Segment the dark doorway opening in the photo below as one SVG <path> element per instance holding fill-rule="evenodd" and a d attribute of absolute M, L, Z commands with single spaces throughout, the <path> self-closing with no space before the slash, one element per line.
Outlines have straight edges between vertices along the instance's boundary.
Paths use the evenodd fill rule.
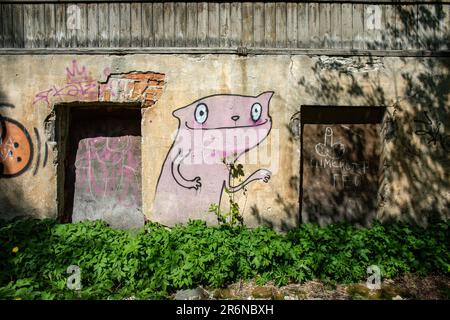
<path fill-rule="evenodd" d="M 144 225 L 144 217 L 142 213 L 141 180 L 141 111 L 139 107 L 124 105 L 117 106 L 67 105 L 60 105 L 56 109 L 59 159 L 58 172 L 58 202 L 59 215 L 62 222 L 75 222 L 85 220 L 103 220 L 113 227 L 124 228 L 136 228 Z"/>
<path fill-rule="evenodd" d="M 381 125 L 385 111 L 385 107 L 347 106 L 301 106 L 301 132 L 301 190 L 300 194 L 301 208 L 301 221 L 305 223 L 318 223 L 322 225 L 344 221 L 367 226 L 376 216 L 378 205 L 377 197 L 380 173 L 380 161 L 381 149 L 380 138 Z"/>

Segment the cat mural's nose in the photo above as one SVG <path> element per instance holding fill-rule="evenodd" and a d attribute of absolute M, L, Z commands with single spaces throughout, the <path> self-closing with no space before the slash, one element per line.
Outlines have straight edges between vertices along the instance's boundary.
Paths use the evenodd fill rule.
<path fill-rule="evenodd" d="M 241 116 L 235 115 L 230 118 L 234 121 L 237 121 L 240 117 Z"/>

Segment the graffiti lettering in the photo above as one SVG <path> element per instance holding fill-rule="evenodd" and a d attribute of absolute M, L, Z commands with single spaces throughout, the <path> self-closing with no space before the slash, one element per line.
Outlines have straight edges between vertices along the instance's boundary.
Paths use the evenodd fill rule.
<path fill-rule="evenodd" d="M 318 155 L 322 157 L 325 157 L 333 159 L 338 159 L 342 158 L 345 152 L 345 147 L 343 144 L 339 143 L 334 143 L 333 140 L 333 133 L 332 128 L 328 127 L 327 127 L 325 132 L 324 139 L 324 143 L 319 143 L 315 146 L 315 150 Z"/>
<path fill-rule="evenodd" d="M 435 146 L 439 143 L 444 151 L 450 151 L 450 135 L 445 135 L 444 130 L 443 123 L 435 120 L 430 117 L 426 111 L 423 113 L 424 119 L 417 119 L 419 118 L 413 119 L 415 123 L 420 125 L 421 127 L 415 130 L 415 134 L 421 136 L 428 138 L 427 144 Z"/>
<path fill-rule="evenodd" d="M 97 81 L 89 75 L 86 66 L 80 66 L 76 60 L 73 60 L 71 66 L 66 68 L 66 83 L 59 87 L 54 85 L 49 89 L 44 90 L 37 93 L 33 102 L 33 105 L 39 102 L 43 102 L 50 106 L 50 98 L 57 97 L 61 98 L 68 97 L 75 97 L 81 101 L 97 101 L 100 93 L 100 96 L 104 90 L 110 89 L 110 85 L 106 84 L 99 86 Z M 105 72 L 110 69 L 108 67 Z"/>
<path fill-rule="evenodd" d="M 326 126 L 324 136 L 324 143 L 317 143 L 315 146 L 315 152 L 320 158 L 310 158 L 310 168 L 332 169 L 331 183 L 335 189 L 354 189 L 361 186 L 363 177 L 368 171 L 369 167 L 369 162 L 364 160 L 362 161 L 348 161 L 343 159 L 346 152 L 346 148 L 344 144 L 333 141 L 334 137 L 332 128 Z"/>

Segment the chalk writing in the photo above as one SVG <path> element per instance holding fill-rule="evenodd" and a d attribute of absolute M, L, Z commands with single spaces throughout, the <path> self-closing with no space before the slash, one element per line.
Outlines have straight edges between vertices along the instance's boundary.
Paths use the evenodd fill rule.
<path fill-rule="evenodd" d="M 310 168 L 332 169 L 331 178 L 331 183 L 335 189 L 340 189 L 357 188 L 361 186 L 362 182 L 362 176 L 366 174 L 369 168 L 369 161 L 350 161 L 343 159 L 346 152 L 346 148 L 344 144 L 338 142 L 334 142 L 334 136 L 332 128 L 326 126 L 324 136 L 324 143 L 317 143 L 314 149 L 319 158 L 310 158 Z"/>
<path fill-rule="evenodd" d="M 320 143 L 316 144 L 315 149 L 316 152 L 319 156 L 334 159 L 338 159 L 342 158 L 345 152 L 345 147 L 343 144 L 339 143 L 334 143 L 333 140 L 333 132 L 332 128 L 328 127 L 327 126 L 324 136 L 324 144 Z"/>

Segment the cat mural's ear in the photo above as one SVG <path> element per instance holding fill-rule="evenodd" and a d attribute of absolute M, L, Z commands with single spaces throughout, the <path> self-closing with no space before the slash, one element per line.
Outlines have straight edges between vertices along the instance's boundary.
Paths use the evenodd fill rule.
<path fill-rule="evenodd" d="M 268 103 L 274 94 L 274 91 L 268 91 L 264 92 L 257 96 L 257 98 L 262 100 Z"/>

